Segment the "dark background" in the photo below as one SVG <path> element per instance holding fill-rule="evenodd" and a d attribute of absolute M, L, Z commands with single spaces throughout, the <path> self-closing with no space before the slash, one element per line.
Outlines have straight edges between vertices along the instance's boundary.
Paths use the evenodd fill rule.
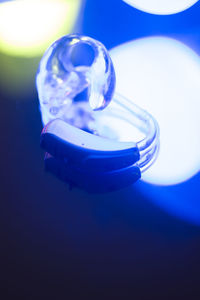
<path fill-rule="evenodd" d="M 0 112 L 1 135 L 0 152 L 1 183 L 0 188 L 0 266 L 2 299 L 136 299 L 200 299 L 200 219 L 199 174 L 187 182 L 173 187 L 154 187 L 139 181 L 135 185 L 117 192 L 101 195 L 89 194 L 77 189 L 69 190 L 67 185 L 44 171 L 43 153 L 39 145 L 40 133 L 42 128 L 34 79 L 39 59 L 34 59 L 33 75 L 29 83 L 24 85 L 23 89 L 14 93 L 4 87 L 3 78 L 7 68 L 14 64 L 22 69 L 29 67 L 29 62 L 24 59 L 11 58 L 1 53 L 0 58 L 1 67 Z M 123 42 L 146 36 L 159 35 L 170 36 L 183 41 L 200 54 L 200 4 L 198 3 L 185 12 L 170 16 L 155 16 L 138 11 L 119 0 L 87 0 L 83 14 L 83 20 L 77 31 L 100 40 L 108 49 Z M 13 85 L 11 77 L 10 90 Z"/>

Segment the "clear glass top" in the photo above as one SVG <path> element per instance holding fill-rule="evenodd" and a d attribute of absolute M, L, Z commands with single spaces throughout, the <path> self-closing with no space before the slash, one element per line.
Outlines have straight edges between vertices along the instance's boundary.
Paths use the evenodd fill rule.
<path fill-rule="evenodd" d="M 113 65 L 109 55 L 105 47 L 100 42 L 88 37 L 77 35 L 69 35 L 61 38 L 51 45 L 46 52 L 41 60 L 36 80 L 43 122 L 45 124 L 51 120 L 56 118 L 60 118 L 73 125 L 78 122 L 79 116 L 84 120 L 88 119 L 93 110 L 100 110 L 105 108 L 110 102 L 113 96 L 115 85 L 115 74 Z M 85 125 L 83 121 L 83 124 L 77 124 L 76 126 L 84 129 Z"/>

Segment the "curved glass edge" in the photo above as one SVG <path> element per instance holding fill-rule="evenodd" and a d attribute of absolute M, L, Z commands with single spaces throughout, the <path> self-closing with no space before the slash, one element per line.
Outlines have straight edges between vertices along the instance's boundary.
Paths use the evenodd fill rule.
<path fill-rule="evenodd" d="M 128 121 L 144 133 L 145 137 L 136 143 L 140 154 L 140 158 L 136 165 L 141 169 L 141 173 L 145 172 L 155 161 L 157 157 L 159 150 L 160 143 L 159 142 L 159 137 L 160 133 L 159 130 L 159 126 L 157 122 L 153 116 L 149 113 L 135 104 L 131 101 L 118 93 L 116 93 L 113 100 L 115 104 L 125 111 L 129 112 L 130 117 Z"/>

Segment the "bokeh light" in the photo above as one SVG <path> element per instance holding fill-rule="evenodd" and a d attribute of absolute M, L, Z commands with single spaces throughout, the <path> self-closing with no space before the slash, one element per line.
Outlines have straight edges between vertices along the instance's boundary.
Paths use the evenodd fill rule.
<path fill-rule="evenodd" d="M 154 165 L 143 175 L 143 179 L 149 183 L 165 185 L 173 185 L 187 180 L 196 174 L 200 169 L 200 140 L 199 136 L 200 120 L 200 83 L 200 58 L 196 53 L 182 43 L 172 39 L 161 37 L 153 37 L 134 41 L 124 44 L 113 49 L 111 53 L 116 72 L 117 84 L 117 91 L 130 99 L 138 105 L 151 113 L 158 121 L 160 128 L 161 139 L 160 152 L 158 158 Z"/>
<path fill-rule="evenodd" d="M 172 215 L 177 218 L 181 219 L 196 225 L 200 226 L 200 206 L 199 195 L 198 191 L 199 187 L 200 174 L 196 174 L 193 178 L 185 182 L 178 185 L 168 186 L 161 186 L 149 184 L 143 181 L 138 182 L 137 187 L 141 194 L 151 202 L 158 206 L 168 214 Z"/>
<path fill-rule="evenodd" d="M 123 1 L 142 11 L 154 14 L 162 14 L 160 15 L 174 14 L 183 11 L 187 9 L 199 1 L 197 0 L 123 0 Z"/>
<path fill-rule="evenodd" d="M 74 25 L 80 8 L 81 0 L 17 0 L 0 3 L 0 51 L 10 55 L 22 56 L 26 56 L 28 57 L 41 55 L 51 43 L 59 37 L 70 32 Z"/>

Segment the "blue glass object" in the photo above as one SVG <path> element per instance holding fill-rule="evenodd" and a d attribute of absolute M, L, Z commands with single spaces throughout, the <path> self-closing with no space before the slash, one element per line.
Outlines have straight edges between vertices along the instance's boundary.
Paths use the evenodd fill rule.
<path fill-rule="evenodd" d="M 111 191 L 128 185 L 139 179 L 142 172 L 149 168 L 157 156 L 159 145 L 159 131 L 157 123 L 152 116 L 129 100 L 115 92 L 115 71 L 109 54 L 104 46 L 99 42 L 89 37 L 76 35 L 68 35 L 55 42 L 46 52 L 42 58 L 36 79 L 42 117 L 43 122 L 45 126 L 41 136 L 41 145 L 48 153 L 45 157 L 46 168 L 67 181 L 89 191 Z M 129 131 L 133 134 L 131 140 L 126 140 L 123 133 Z M 135 130 L 139 132 L 139 139 L 136 138 Z M 112 101 L 111 105 L 107 105 Z"/>
<path fill-rule="evenodd" d="M 110 102 L 113 96 L 115 85 L 115 74 L 113 65 L 106 49 L 100 42 L 88 37 L 77 35 L 68 35 L 60 39 L 51 45 L 46 52 L 41 61 L 37 76 L 37 84 L 43 121 L 44 125 L 54 118 L 60 118 L 69 123 L 74 125 L 74 118 L 76 115 L 76 126 L 83 128 L 84 124 L 78 126 L 78 121 L 77 117 L 80 116 L 82 120 L 89 118 L 91 110 L 100 110 L 105 108 Z M 84 114 L 85 118 L 81 115 Z"/>

